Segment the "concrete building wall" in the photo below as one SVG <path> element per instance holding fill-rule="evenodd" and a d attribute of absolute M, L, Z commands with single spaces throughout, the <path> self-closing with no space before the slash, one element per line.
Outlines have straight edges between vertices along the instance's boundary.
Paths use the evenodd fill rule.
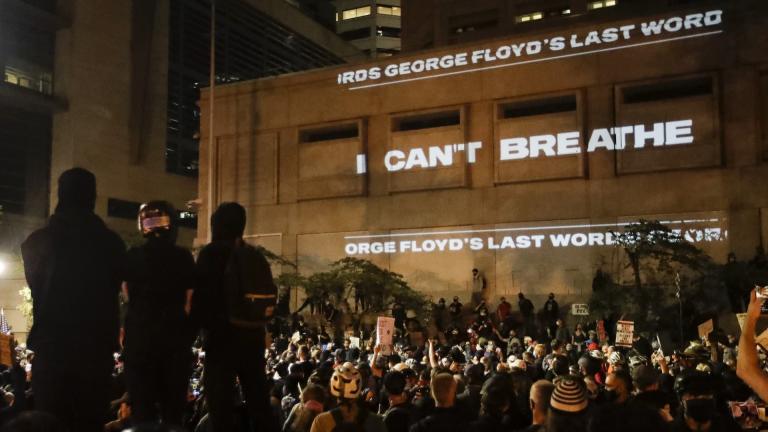
<path fill-rule="evenodd" d="M 139 48 L 139 56 L 150 55 L 145 77 L 147 87 L 132 91 L 132 81 L 140 78 L 132 75 L 132 42 L 140 38 L 131 32 L 134 13 L 146 13 L 146 9 L 137 11 L 131 7 L 132 2 L 105 2 L 85 0 L 71 0 L 62 3 L 73 24 L 57 33 L 55 92 L 65 96 L 69 103 L 69 109 L 54 116 L 53 139 L 51 163 L 51 209 L 55 209 L 57 188 L 55 182 L 61 172 L 76 165 L 94 171 L 98 182 L 97 214 L 105 218 L 108 224 L 125 236 L 135 233 L 135 221 L 107 217 L 107 199 L 114 198 L 136 202 L 144 202 L 151 199 L 165 199 L 180 208 L 196 197 L 195 179 L 166 173 L 165 162 L 168 31 L 168 1 L 159 1 L 144 19 L 152 20 L 150 44 Z M 131 113 L 133 98 L 145 95 L 146 101 L 138 112 Z M 144 127 L 138 131 L 132 114 L 139 116 Z M 188 230 L 183 230 L 183 242 L 191 244 Z M 140 135 L 132 142 L 134 133 Z"/>
<path fill-rule="evenodd" d="M 205 215 L 211 203 L 235 200 L 248 207 L 249 221 L 246 233 L 252 240 L 297 261 L 302 272 L 312 273 L 349 254 L 349 244 L 407 240 L 423 246 L 426 239 L 482 239 L 484 248 L 440 252 L 354 253 L 404 275 L 414 286 L 434 296 L 469 298 L 470 269 L 477 266 L 485 275 L 494 297 L 526 292 L 538 303 L 551 291 L 568 301 L 583 300 L 589 295 L 592 278 L 598 267 L 622 276 L 621 252 L 614 247 L 582 245 L 583 239 L 605 239 L 604 232 L 639 218 L 665 220 L 694 240 L 704 232 L 721 232 L 720 238 L 696 243 L 720 261 L 730 250 L 746 261 L 765 238 L 768 195 L 764 180 L 768 172 L 765 155 L 764 72 L 768 63 L 765 14 L 756 13 L 754 3 L 725 8 L 721 33 L 498 68 L 427 78 L 392 84 L 387 79 L 340 86 L 341 73 L 397 63 L 552 37 L 549 33 L 526 34 L 515 38 L 422 52 L 385 61 L 224 86 L 216 89 L 214 147 L 204 140 L 201 150 L 200 194 Z M 635 149 L 631 139 L 624 151 L 582 151 L 579 155 L 500 161 L 500 139 L 580 130 L 582 150 L 591 132 L 597 129 L 691 119 L 693 144 Z M 387 151 L 470 142 L 484 143 L 473 164 L 462 154 L 450 166 L 390 172 L 384 166 Z M 514 247 L 500 248 L 505 237 L 544 235 L 542 248 L 514 240 Z M 640 16 L 601 23 L 596 28 L 614 27 L 659 18 L 655 16 Z M 402 125 L 437 117 L 449 118 L 445 124 L 423 130 Z M 572 234 L 574 247 L 553 247 L 550 236 Z M 367 154 L 366 174 L 356 174 L 356 155 Z M 595 23 L 568 28 L 568 33 L 587 34 Z M 208 118 L 208 93 L 202 94 L 203 119 Z M 201 223 L 197 241 L 206 241 L 208 228 Z M 352 89 L 371 82 L 380 86 Z M 675 16 L 673 10 L 658 16 Z"/>

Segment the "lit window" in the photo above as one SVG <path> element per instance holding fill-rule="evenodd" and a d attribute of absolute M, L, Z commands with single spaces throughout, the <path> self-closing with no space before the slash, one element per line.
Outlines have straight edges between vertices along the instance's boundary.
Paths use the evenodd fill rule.
<path fill-rule="evenodd" d="M 529 14 L 521 15 L 516 17 L 516 22 L 519 23 L 527 22 L 531 21 L 540 20 L 544 17 L 542 12 L 534 12 Z"/>
<path fill-rule="evenodd" d="M 616 5 L 618 1 L 614 0 L 602 0 L 598 1 L 594 1 L 589 3 L 588 5 L 588 9 L 591 10 L 599 9 L 607 7 L 612 7 Z"/>
<path fill-rule="evenodd" d="M 371 6 L 365 6 L 357 8 L 353 9 L 345 10 L 342 13 L 342 20 L 347 20 L 366 16 L 371 15 Z"/>
<path fill-rule="evenodd" d="M 401 8 L 396 6 L 377 6 L 377 14 L 384 15 L 401 16 Z"/>

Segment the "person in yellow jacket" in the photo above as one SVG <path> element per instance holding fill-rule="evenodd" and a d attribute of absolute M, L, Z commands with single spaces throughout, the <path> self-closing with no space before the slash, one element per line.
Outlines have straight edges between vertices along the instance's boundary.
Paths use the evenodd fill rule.
<path fill-rule="evenodd" d="M 319 414 L 314 420 L 311 427 L 311 432 L 387 432 L 381 417 L 369 411 L 358 401 L 363 386 L 361 374 L 352 363 L 346 362 L 337 368 L 332 375 L 329 387 L 330 394 L 338 399 L 338 406 L 332 410 Z"/>

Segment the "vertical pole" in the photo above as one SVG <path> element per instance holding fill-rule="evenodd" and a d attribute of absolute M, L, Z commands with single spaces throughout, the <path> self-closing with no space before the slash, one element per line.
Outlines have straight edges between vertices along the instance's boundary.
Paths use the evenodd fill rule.
<path fill-rule="evenodd" d="M 211 0 L 210 57 L 209 82 L 209 121 L 208 130 L 209 134 L 208 141 L 208 197 L 207 201 L 208 219 L 203 223 L 209 223 L 215 207 L 217 198 L 216 188 L 218 183 L 215 179 L 218 174 L 217 165 L 217 153 L 215 148 L 214 121 L 216 70 L 216 66 L 215 62 L 216 58 L 216 0 Z M 210 243 L 212 236 L 210 226 L 208 232 L 208 240 Z"/>

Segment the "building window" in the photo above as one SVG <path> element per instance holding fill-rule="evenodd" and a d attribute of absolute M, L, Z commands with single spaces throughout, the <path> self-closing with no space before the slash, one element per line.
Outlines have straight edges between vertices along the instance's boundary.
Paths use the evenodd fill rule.
<path fill-rule="evenodd" d="M 371 6 L 363 6 L 365 7 L 360 7 L 352 9 L 344 10 L 341 15 L 342 20 L 347 20 L 371 15 Z"/>
<path fill-rule="evenodd" d="M 381 6 L 377 6 L 377 14 L 382 15 L 401 16 L 401 8 L 397 6 L 385 6 L 379 5 Z"/>
<path fill-rule="evenodd" d="M 30 63 L 15 59 L 10 59 L 4 68 L 4 81 L 9 84 L 15 85 L 47 95 L 52 94 L 52 73 L 48 70 Z"/>
<path fill-rule="evenodd" d="M 377 29 L 377 36 L 384 37 L 400 38 L 401 34 L 401 29 L 392 27 L 386 27 L 379 26 Z"/>
<path fill-rule="evenodd" d="M 516 23 L 521 23 L 533 21 L 540 20 L 544 17 L 542 12 L 532 12 L 532 13 L 521 15 L 516 17 Z"/>
<path fill-rule="evenodd" d="M 593 1 L 589 3 L 588 4 L 588 10 L 592 10 L 616 6 L 617 2 L 617 0 L 601 0 L 599 1 Z"/>

